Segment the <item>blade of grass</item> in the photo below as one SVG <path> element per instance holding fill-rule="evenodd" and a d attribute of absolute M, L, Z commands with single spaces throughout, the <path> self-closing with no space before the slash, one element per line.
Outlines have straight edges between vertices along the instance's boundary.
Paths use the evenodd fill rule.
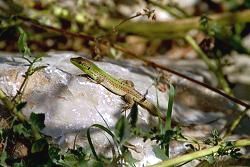
<path fill-rule="evenodd" d="M 249 108 L 245 108 L 245 110 L 241 111 L 235 119 L 231 124 L 229 128 L 230 129 L 228 129 L 224 132 L 224 136 L 222 138 L 224 139 L 232 134 L 233 132 L 238 126 L 242 119 L 246 114 L 248 112 Z"/>
<path fill-rule="evenodd" d="M 149 167 L 161 167 L 178 166 L 176 165 L 181 164 L 195 159 L 210 155 L 216 153 L 221 147 L 222 146 L 218 145 L 203 150 L 197 151 L 180 156 L 178 156 L 174 158 L 164 161 L 154 165 L 148 166 Z M 243 139 L 235 141 L 233 145 L 235 147 L 242 147 L 249 146 L 250 144 L 250 140 L 248 137 L 247 139 Z"/>
<path fill-rule="evenodd" d="M 136 127 L 136 124 L 138 120 L 138 108 L 136 103 L 135 102 L 131 109 L 131 111 L 128 116 L 130 125 L 132 126 L 130 127 Z"/>
<path fill-rule="evenodd" d="M 171 83 L 170 85 L 169 94 L 168 109 L 167 107 L 166 119 L 165 130 L 170 130 L 171 128 L 171 120 L 173 105 L 175 93 L 175 89 L 173 85 Z"/>
<path fill-rule="evenodd" d="M 97 109 L 98 108 L 95 108 L 97 112 L 100 116 L 104 122 L 105 124 L 108 128 L 108 129 L 112 129 L 110 127 L 102 115 Z M 117 142 L 114 142 L 115 146 L 116 146 L 117 150 L 119 150 L 119 146 L 118 146 Z M 108 141 L 111 141 L 108 139 L 107 137 Z"/>
<path fill-rule="evenodd" d="M 158 123 L 159 121 L 158 126 L 159 128 L 162 135 L 164 132 L 164 130 L 162 125 L 162 121 L 159 115 L 158 117 L 158 121 L 159 119 Z M 156 94 L 157 106 L 158 110 L 159 109 L 159 105 L 158 92 L 156 88 Z"/>
<path fill-rule="evenodd" d="M 87 138 L 91 149 L 93 154 L 96 159 L 96 160 L 100 161 L 100 159 L 97 154 L 95 150 L 95 148 L 92 141 L 90 134 L 90 129 L 93 127 L 98 128 L 104 131 L 110 135 L 116 143 L 115 136 L 108 128 L 107 128 L 99 124 L 94 124 L 90 126 L 87 130 Z"/>

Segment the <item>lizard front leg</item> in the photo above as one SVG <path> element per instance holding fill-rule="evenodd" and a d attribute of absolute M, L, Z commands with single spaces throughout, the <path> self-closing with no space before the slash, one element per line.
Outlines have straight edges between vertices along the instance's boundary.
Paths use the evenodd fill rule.
<path fill-rule="evenodd" d="M 90 80 L 92 82 L 96 83 L 96 82 L 90 75 L 86 74 L 81 74 L 77 75 L 77 76 L 86 78 Z"/>
<path fill-rule="evenodd" d="M 88 74 L 78 74 L 77 76 L 82 77 L 89 78 L 87 79 L 91 78 Z"/>
<path fill-rule="evenodd" d="M 98 84 L 100 84 L 106 79 L 102 76 L 98 75 L 94 75 L 90 76 L 89 74 L 79 74 L 81 75 L 77 75 L 81 77 L 86 77 L 87 78 L 92 82 Z"/>
<path fill-rule="evenodd" d="M 95 84 L 100 84 L 104 81 L 104 77 L 98 76 L 99 77 L 95 76 L 95 78 L 94 78 L 87 74 L 79 74 L 78 76 L 87 78 L 92 82 L 97 83 Z"/>
<path fill-rule="evenodd" d="M 98 76 L 95 80 L 95 81 L 97 84 L 101 84 L 105 79 L 104 77 Z"/>

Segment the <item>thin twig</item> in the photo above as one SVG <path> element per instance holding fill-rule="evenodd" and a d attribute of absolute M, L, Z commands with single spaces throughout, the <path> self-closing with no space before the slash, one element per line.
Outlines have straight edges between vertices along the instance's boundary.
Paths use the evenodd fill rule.
<path fill-rule="evenodd" d="M 118 24 L 113 28 L 115 30 L 121 25 L 126 22 L 137 17 L 141 16 L 143 14 L 140 13 L 138 13 L 135 15 L 125 19 Z"/>
<path fill-rule="evenodd" d="M 22 95 L 24 90 L 24 86 L 25 86 L 28 80 L 29 76 L 30 75 L 28 75 L 30 71 L 33 67 L 32 68 L 32 64 L 27 68 L 29 69 L 25 72 L 24 79 L 20 87 L 17 91 L 16 95 L 12 98 L 12 102 L 15 102 L 17 97 L 20 95 Z"/>
<path fill-rule="evenodd" d="M 142 57 L 137 55 L 130 51 L 125 49 L 122 47 L 118 45 L 114 44 L 113 46 L 114 48 L 123 52 L 133 57 L 143 61 L 148 65 L 153 67 L 155 68 L 159 68 L 163 70 L 167 71 L 178 76 L 186 79 L 192 82 L 202 86 L 212 91 L 217 93 L 234 102 L 245 107 L 250 107 L 250 105 L 247 103 L 239 99 L 229 95 L 220 90 L 213 87 L 207 84 L 194 79 L 187 76 L 171 69 L 162 65 L 154 63 L 155 62 L 146 59 Z"/>
<path fill-rule="evenodd" d="M 39 28 L 48 30 L 59 33 L 63 35 L 67 35 L 81 38 L 85 39 L 89 41 L 95 41 L 95 37 L 89 35 L 71 32 L 51 26 L 41 24 L 38 22 L 34 20 L 27 17 L 21 16 L 15 16 L 19 19 L 25 22 L 32 24 L 34 26 Z"/>
<path fill-rule="evenodd" d="M 211 72 L 213 72 L 217 79 L 220 87 L 228 94 L 231 95 L 233 95 L 232 91 L 229 86 L 227 82 L 222 73 L 222 71 L 215 62 L 209 59 L 208 57 L 199 46 L 196 42 L 190 35 L 186 35 L 184 38 L 192 47 L 197 53 L 200 57 L 206 64 Z"/>

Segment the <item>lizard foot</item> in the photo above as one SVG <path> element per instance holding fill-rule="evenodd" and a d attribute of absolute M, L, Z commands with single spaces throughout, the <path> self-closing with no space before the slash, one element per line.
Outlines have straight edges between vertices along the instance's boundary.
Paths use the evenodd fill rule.
<path fill-rule="evenodd" d="M 124 112 L 130 109 L 132 107 L 130 105 L 126 104 L 125 103 L 122 107 L 122 112 Z"/>
<path fill-rule="evenodd" d="M 87 74 L 80 74 L 76 76 L 83 77 L 89 78 L 89 75 Z"/>

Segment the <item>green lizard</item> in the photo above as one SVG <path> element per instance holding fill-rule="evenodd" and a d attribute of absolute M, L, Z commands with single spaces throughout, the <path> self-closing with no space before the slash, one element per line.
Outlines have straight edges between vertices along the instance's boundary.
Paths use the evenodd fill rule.
<path fill-rule="evenodd" d="M 117 79 L 112 76 L 101 69 L 92 62 L 87 59 L 80 57 L 76 57 L 78 58 L 71 58 L 70 60 L 72 64 L 73 64 L 85 73 L 93 80 L 97 83 L 100 84 L 115 94 L 122 96 L 127 103 L 127 108 L 132 106 L 135 102 L 147 110 L 153 115 L 155 116 L 159 116 L 161 119 L 165 120 L 165 116 L 161 113 L 153 103 L 146 99 L 144 95 L 140 94 L 133 86 L 133 84 L 128 81 L 120 79 Z"/>

